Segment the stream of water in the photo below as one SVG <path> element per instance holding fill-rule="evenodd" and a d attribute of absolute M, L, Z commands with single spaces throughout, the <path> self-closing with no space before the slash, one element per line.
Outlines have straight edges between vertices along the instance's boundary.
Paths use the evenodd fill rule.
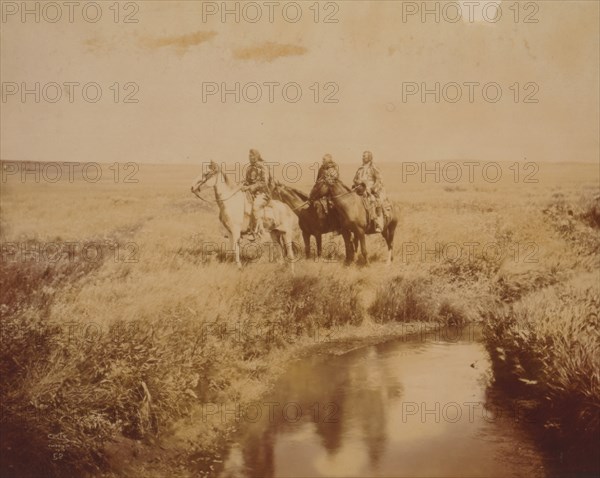
<path fill-rule="evenodd" d="M 544 456 L 522 422 L 518 405 L 503 398 L 493 387 L 490 359 L 482 343 L 478 327 L 445 329 L 355 350 L 338 356 L 316 356 L 293 363 L 268 397 L 242 411 L 245 420 L 228 453 L 220 477 L 482 477 L 546 477 Z"/>

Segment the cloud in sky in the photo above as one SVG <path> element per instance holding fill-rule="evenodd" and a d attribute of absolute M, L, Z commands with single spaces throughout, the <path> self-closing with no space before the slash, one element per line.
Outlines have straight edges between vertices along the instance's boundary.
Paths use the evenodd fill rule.
<path fill-rule="evenodd" d="M 252 47 L 244 48 L 238 48 L 234 50 L 234 58 L 241 60 L 253 60 L 271 62 L 277 59 L 286 57 L 299 56 L 306 54 L 308 50 L 304 46 L 289 44 L 281 44 L 273 42 L 267 42 Z"/>
<path fill-rule="evenodd" d="M 213 31 L 195 31 L 197 32 L 182 35 L 178 35 L 159 37 L 144 38 L 141 42 L 144 47 L 151 49 L 156 49 L 168 47 L 173 48 L 179 53 L 185 53 L 190 48 L 209 41 L 217 35 L 217 32 Z"/>
<path fill-rule="evenodd" d="M 95 53 L 108 53 L 114 49 L 114 45 L 111 43 L 103 40 L 97 37 L 87 39 L 82 43 L 86 46 L 87 51 Z"/>

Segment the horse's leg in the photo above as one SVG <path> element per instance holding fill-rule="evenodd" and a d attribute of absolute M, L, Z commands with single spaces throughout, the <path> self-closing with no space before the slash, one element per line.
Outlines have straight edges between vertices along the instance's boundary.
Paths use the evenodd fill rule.
<path fill-rule="evenodd" d="M 361 254 L 364 260 L 366 266 L 370 262 L 368 261 L 368 257 L 366 245 L 366 235 L 362 231 L 359 236 L 360 247 L 361 249 Z"/>
<path fill-rule="evenodd" d="M 353 244 L 354 252 L 358 252 L 359 240 L 359 238 L 357 234 L 354 234 L 353 240 Z"/>
<path fill-rule="evenodd" d="M 279 231 L 278 238 L 279 238 L 278 243 L 281 248 L 282 255 L 283 261 L 287 260 L 286 248 L 285 233 L 281 231 Z"/>
<path fill-rule="evenodd" d="M 306 231 L 302 230 L 302 235 L 305 247 L 305 255 L 306 259 L 310 259 L 310 233 Z"/>
<path fill-rule="evenodd" d="M 386 261 L 386 265 L 390 265 L 391 263 L 390 249 L 389 236 L 389 227 L 386 225 L 383 229 L 381 233 L 386 242 L 388 252 Z"/>
<path fill-rule="evenodd" d="M 285 248 L 287 251 L 287 260 L 289 261 L 292 274 L 294 274 L 294 267 L 295 259 L 293 250 L 292 233 L 290 229 L 289 231 L 282 233 L 282 239 L 285 244 Z"/>
<path fill-rule="evenodd" d="M 315 234 L 316 243 L 317 251 L 317 258 L 319 258 L 320 260 L 322 253 L 322 236 L 319 232 L 318 234 Z"/>
<path fill-rule="evenodd" d="M 282 245 L 282 241 L 281 234 L 278 230 L 274 229 L 270 231 L 270 235 L 274 244 L 279 245 L 282 249 L 282 256 L 284 252 L 284 246 Z M 277 259 L 277 263 L 281 264 L 283 260 L 283 257 Z"/>
<path fill-rule="evenodd" d="M 385 230 L 386 234 L 384 235 L 388 248 L 388 256 L 386 264 L 391 265 L 393 258 L 393 244 L 395 232 L 396 224 L 395 222 L 391 222 Z"/>
<path fill-rule="evenodd" d="M 240 249 L 241 231 L 235 228 L 231 228 L 231 234 L 230 241 L 231 249 L 234 254 L 234 259 L 237 266 L 241 271 L 242 266 L 240 258 Z"/>
<path fill-rule="evenodd" d="M 348 265 L 352 263 L 354 259 L 354 246 L 352 242 L 351 232 L 344 230 L 342 234 L 344 241 L 346 251 L 346 255 L 345 264 Z"/>

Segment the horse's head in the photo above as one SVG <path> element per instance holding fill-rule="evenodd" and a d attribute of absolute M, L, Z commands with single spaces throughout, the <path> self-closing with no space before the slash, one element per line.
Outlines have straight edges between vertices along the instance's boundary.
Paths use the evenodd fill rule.
<path fill-rule="evenodd" d="M 197 195 L 204 189 L 212 187 L 216 185 L 220 171 L 219 166 L 213 161 L 211 161 L 206 171 L 200 176 L 195 179 L 192 184 L 191 191 L 193 194 Z"/>
<path fill-rule="evenodd" d="M 367 186 L 364 182 L 355 186 L 354 190 L 359 196 L 363 196 L 366 192 L 367 190 Z"/>
<path fill-rule="evenodd" d="M 343 183 L 338 179 L 334 178 L 330 180 L 320 181 L 316 183 L 311 194 L 311 199 L 313 200 L 328 196 L 333 199 L 340 197 L 344 197 L 350 193 L 354 191 Z"/>

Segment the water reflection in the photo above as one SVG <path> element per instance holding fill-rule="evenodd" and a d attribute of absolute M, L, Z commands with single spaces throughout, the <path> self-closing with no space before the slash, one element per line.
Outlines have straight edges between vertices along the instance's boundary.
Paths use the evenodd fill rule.
<path fill-rule="evenodd" d="M 491 375 L 489 357 L 471 330 L 461 335 L 419 337 L 409 342 L 400 341 L 365 348 L 337 357 L 317 357 L 294 364 L 269 398 L 256 406 L 262 408 L 262 415 L 248 413 L 241 430 L 230 450 L 220 477 L 339 477 L 362 476 L 368 477 L 411 476 L 544 476 L 543 460 L 533 441 L 514 418 L 514 414 L 488 393 Z"/>

